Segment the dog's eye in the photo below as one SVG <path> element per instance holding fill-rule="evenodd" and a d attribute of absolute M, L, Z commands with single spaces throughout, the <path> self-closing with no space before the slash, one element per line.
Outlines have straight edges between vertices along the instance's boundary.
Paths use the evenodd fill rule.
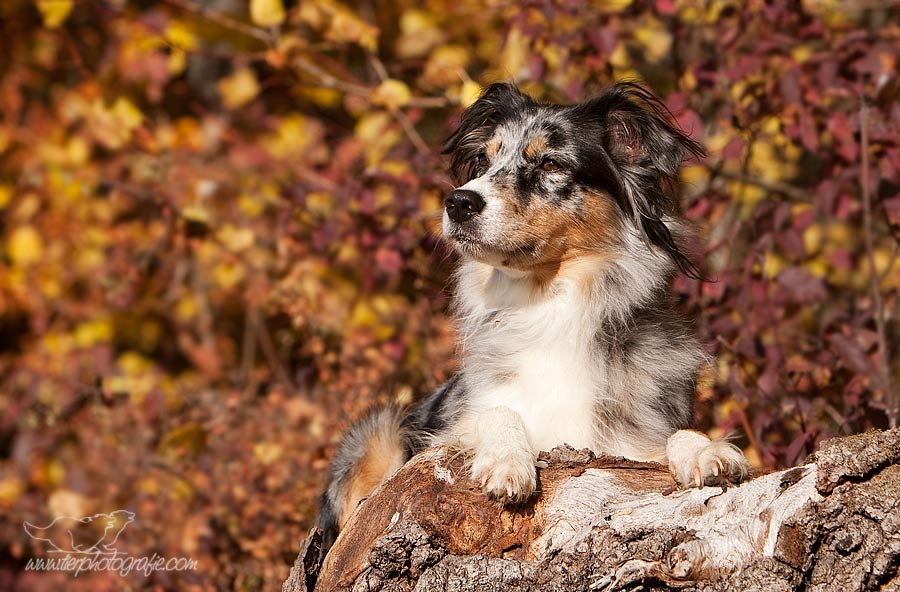
<path fill-rule="evenodd" d="M 552 172 L 560 170 L 562 167 L 560 164 L 551 158 L 544 158 L 540 165 L 541 169 L 546 172 Z"/>
<path fill-rule="evenodd" d="M 474 164 L 477 170 L 483 170 L 487 168 L 489 163 L 487 156 L 483 153 L 478 153 L 474 158 Z"/>

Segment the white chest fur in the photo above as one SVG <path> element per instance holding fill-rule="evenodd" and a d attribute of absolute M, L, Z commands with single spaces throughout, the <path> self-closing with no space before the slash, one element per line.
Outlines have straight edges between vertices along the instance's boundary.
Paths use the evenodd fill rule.
<path fill-rule="evenodd" d="M 475 413 L 495 407 L 506 407 L 521 415 L 532 447 L 537 450 L 547 450 L 564 443 L 580 448 L 599 449 L 594 411 L 604 383 L 603 368 L 593 345 L 593 327 L 587 295 L 575 284 L 554 286 L 554 290 L 535 295 L 529 278 L 511 276 L 499 270 L 470 268 L 461 277 L 462 338 L 464 351 L 463 369 L 469 393 L 468 408 Z"/>

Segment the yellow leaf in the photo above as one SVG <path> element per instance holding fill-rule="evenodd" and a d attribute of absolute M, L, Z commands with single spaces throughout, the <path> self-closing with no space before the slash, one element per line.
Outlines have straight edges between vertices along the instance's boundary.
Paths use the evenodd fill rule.
<path fill-rule="evenodd" d="M 64 516 L 77 517 L 84 516 L 87 512 L 87 501 L 80 493 L 62 488 L 51 493 L 48 499 L 48 504 L 51 515 L 57 517 Z"/>
<path fill-rule="evenodd" d="M 264 465 L 268 465 L 282 457 L 283 450 L 282 446 L 276 443 L 266 443 L 262 442 L 253 445 L 253 452 L 257 459 Z"/>
<path fill-rule="evenodd" d="M 233 109 L 241 106 L 252 100 L 259 93 L 259 85 L 253 71 L 249 68 L 241 68 L 229 76 L 220 80 L 217 87 L 226 107 Z"/>
<path fill-rule="evenodd" d="M 609 63 L 618 68 L 627 68 L 631 66 L 631 59 L 628 53 L 627 48 L 623 42 L 618 43 L 608 59 Z"/>
<path fill-rule="evenodd" d="M 180 74 L 185 68 L 187 64 L 187 51 L 197 48 L 198 42 L 193 30 L 186 23 L 179 21 L 173 21 L 165 30 L 164 36 L 169 45 L 168 68 L 171 74 Z"/>
<path fill-rule="evenodd" d="M 252 21 L 257 25 L 265 27 L 280 25 L 285 20 L 285 10 L 281 0 L 250 0 L 250 13 Z"/>
<path fill-rule="evenodd" d="M 238 204 L 241 212 L 251 217 L 258 216 L 263 210 L 265 206 L 260 200 L 255 199 L 248 195 L 244 194 L 239 197 Z"/>
<path fill-rule="evenodd" d="M 760 270 L 764 276 L 771 279 L 778 275 L 778 273 L 786 267 L 786 263 L 784 259 L 777 254 L 768 251 L 764 256 L 764 260 Z"/>
<path fill-rule="evenodd" d="M 27 266 L 37 262 L 41 259 L 43 252 L 43 245 L 40 235 L 34 227 L 29 225 L 16 228 L 8 239 L 7 249 L 10 257 L 14 264 L 22 266 Z"/>
<path fill-rule="evenodd" d="M 74 5 L 74 0 L 35 0 L 36 5 L 42 17 L 45 26 L 49 28 L 57 28 L 67 19 Z"/>
<path fill-rule="evenodd" d="M 320 145 L 323 131 L 319 122 L 312 118 L 308 118 L 298 114 L 292 114 L 283 118 L 275 134 L 264 139 L 264 147 L 277 157 L 305 156 L 312 146 Z"/>
<path fill-rule="evenodd" d="M 468 107 L 476 101 L 482 93 L 482 86 L 476 82 L 470 80 L 463 83 L 460 92 L 460 104 L 464 107 Z"/>
<path fill-rule="evenodd" d="M 802 236 L 806 253 L 816 253 L 823 245 L 824 233 L 822 227 L 818 224 L 812 224 L 804 231 Z"/>
<path fill-rule="evenodd" d="M 422 78 L 430 84 L 441 86 L 445 86 L 459 81 L 469 63 L 470 57 L 468 48 L 458 45 L 446 45 L 435 48 L 428 60 Z"/>
<path fill-rule="evenodd" d="M 374 93 L 372 99 L 375 104 L 383 106 L 392 111 L 394 111 L 408 104 L 413 95 L 408 86 L 400 80 L 392 79 L 388 79 L 381 83 Z"/>
<path fill-rule="evenodd" d="M 383 111 L 377 111 L 362 115 L 355 128 L 355 136 L 364 144 L 367 166 L 372 166 L 379 162 L 384 156 L 402 137 L 402 133 L 393 126 L 393 118 L 387 113 Z"/>
<path fill-rule="evenodd" d="M 355 137 L 365 143 L 375 143 L 379 137 L 383 137 L 384 133 L 391 122 L 391 117 L 387 114 L 383 112 L 372 112 L 364 115 L 358 122 L 355 128 Z"/>
<path fill-rule="evenodd" d="M 227 248 L 233 252 L 238 253 L 242 252 L 252 246 L 255 241 L 255 236 L 252 230 L 245 228 L 237 228 L 230 224 L 226 224 L 218 231 L 217 236 Z"/>
<path fill-rule="evenodd" d="M 330 194 L 323 192 L 310 192 L 306 197 L 306 205 L 307 209 L 315 214 L 323 216 L 327 215 L 334 209 L 334 199 Z"/>
<path fill-rule="evenodd" d="M 670 53 L 672 41 L 672 36 L 662 22 L 653 18 L 648 18 L 643 26 L 638 27 L 634 33 L 635 40 L 644 48 L 644 53 L 647 59 L 652 63 L 658 62 Z"/>
<path fill-rule="evenodd" d="M 0 507 L 11 509 L 16 503 L 20 501 L 20 497 L 24 490 L 24 483 L 15 476 L 11 476 L 0 481 Z"/>
<path fill-rule="evenodd" d="M 159 447 L 163 451 L 174 453 L 185 452 L 197 454 L 203 451 L 207 445 L 207 430 L 198 422 L 192 421 L 172 429 L 162 436 Z"/>
<path fill-rule="evenodd" d="M 167 41 L 172 45 L 181 50 L 188 50 L 195 49 L 198 44 L 196 36 L 189 25 L 181 21 L 174 21 L 166 27 L 164 35 Z"/>
<path fill-rule="evenodd" d="M 11 200 L 14 194 L 12 185 L 0 184 L 0 208 L 6 207 Z"/>
<path fill-rule="evenodd" d="M 506 77 L 517 78 L 525 66 L 530 48 L 530 42 L 520 30 L 512 28 L 507 37 L 500 60 L 503 73 Z"/>
<path fill-rule="evenodd" d="M 213 269 L 213 274 L 216 284 L 220 287 L 227 290 L 232 288 L 245 278 L 245 272 L 243 267 L 237 264 L 227 263 L 220 263 Z"/>
<path fill-rule="evenodd" d="M 9 146 L 12 140 L 12 133 L 10 130 L 0 127 L 0 153 L 3 153 Z"/>
<path fill-rule="evenodd" d="M 440 43 L 446 34 L 439 27 L 434 15 L 430 12 L 417 9 L 411 9 L 404 12 L 400 18 L 400 30 L 402 34 L 397 40 L 395 46 L 398 55 L 403 58 L 417 58 L 426 56 L 430 50 Z"/>
<path fill-rule="evenodd" d="M 66 145 L 65 149 L 67 161 L 69 163 L 76 166 L 84 165 L 89 160 L 91 148 L 88 143 L 81 137 L 72 137 Z"/>
<path fill-rule="evenodd" d="M 603 13 L 615 13 L 623 11 L 626 8 L 633 4 L 634 0 L 606 0 L 603 2 L 596 4 L 598 10 Z"/>
<path fill-rule="evenodd" d="M 377 50 L 378 29 L 347 10 L 339 10 L 332 17 L 326 36 L 331 40 L 340 43 L 354 42 L 363 48 L 373 52 Z"/>
<path fill-rule="evenodd" d="M 107 343 L 111 341 L 113 337 L 113 327 L 108 319 L 103 319 L 79 323 L 76 328 L 74 334 L 76 345 L 80 347 L 91 347 L 99 343 Z"/>
<path fill-rule="evenodd" d="M 143 114 L 131 101 L 123 97 L 119 97 L 112 106 L 111 110 L 117 119 L 126 129 L 131 130 L 139 126 L 143 119 Z"/>
<path fill-rule="evenodd" d="M 199 305 L 195 298 L 189 295 L 182 298 L 176 303 L 174 311 L 177 319 L 184 321 L 188 321 L 193 320 L 197 316 L 199 309 Z"/>

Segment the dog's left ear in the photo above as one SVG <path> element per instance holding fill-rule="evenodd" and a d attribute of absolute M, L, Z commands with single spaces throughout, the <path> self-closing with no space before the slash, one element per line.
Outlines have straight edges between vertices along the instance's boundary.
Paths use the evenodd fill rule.
<path fill-rule="evenodd" d="M 671 114 L 662 102 L 648 91 L 633 83 L 620 83 L 611 88 L 601 99 L 605 99 L 607 134 L 605 138 L 605 146 L 619 166 L 627 167 L 638 166 L 651 169 L 656 175 L 675 178 L 686 153 L 699 157 L 705 154 L 703 147 L 690 138 L 673 123 Z"/>
<path fill-rule="evenodd" d="M 600 96 L 580 106 L 583 112 L 599 125 L 603 148 L 614 169 L 619 203 L 650 242 L 668 253 L 681 270 L 690 276 L 700 277 L 699 271 L 677 244 L 664 220 L 678 213 L 677 190 L 677 175 L 685 155 L 690 154 L 699 157 L 706 153 L 701 145 L 690 138 L 673 123 L 672 115 L 661 101 L 644 88 L 634 83 L 625 82 L 613 85 Z"/>

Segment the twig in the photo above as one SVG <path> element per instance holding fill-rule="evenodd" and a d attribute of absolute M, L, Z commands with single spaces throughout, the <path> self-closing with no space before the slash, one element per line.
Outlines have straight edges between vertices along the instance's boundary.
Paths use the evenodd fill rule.
<path fill-rule="evenodd" d="M 73 61 L 80 74 L 84 80 L 94 80 L 95 78 L 92 72 L 87 67 L 77 45 L 66 28 L 60 29 L 62 38 L 67 51 L 70 57 Z"/>
<path fill-rule="evenodd" d="M 393 109 L 392 114 L 398 122 L 409 139 L 419 152 L 426 154 L 431 154 L 430 149 L 416 129 L 413 123 L 403 111 L 399 109 Z M 368 53 L 369 60 L 379 79 L 383 82 L 390 78 L 387 69 L 379 58 L 374 53 Z"/>
<path fill-rule="evenodd" d="M 770 181 L 744 174 L 727 171 L 718 164 L 706 165 L 712 177 L 720 177 L 727 180 L 736 181 L 743 184 L 755 186 L 802 203 L 812 203 L 812 199 L 807 192 L 800 188 L 787 183 L 776 181 Z"/>
<path fill-rule="evenodd" d="M 245 396 L 252 396 L 256 388 L 256 383 L 254 369 L 256 353 L 257 333 L 260 320 L 258 307 L 248 297 L 246 305 L 244 332 L 242 344 L 242 348 L 240 372 L 240 379 L 244 386 L 244 390 Z"/>
<path fill-rule="evenodd" d="M 364 97 L 370 97 L 374 89 L 366 85 L 342 79 L 324 70 L 304 56 L 294 55 L 292 59 L 292 65 L 314 79 L 319 84 L 324 87 L 339 90 L 346 93 Z M 406 105 L 411 107 L 427 109 L 451 107 L 457 103 L 444 97 L 419 97 L 413 96 Z"/>
<path fill-rule="evenodd" d="M 400 110 L 397 110 L 392 113 L 395 118 L 403 129 L 409 139 L 418 151 L 424 154 L 431 154 L 431 150 L 427 144 L 415 128 L 415 126 L 404 112 Z"/>
<path fill-rule="evenodd" d="M 272 45 L 274 41 L 273 37 L 269 32 L 262 28 L 242 22 L 218 11 L 210 9 L 192 0 L 162 0 L 166 3 L 178 8 L 194 14 L 225 28 L 232 30 L 257 39 L 268 45 Z"/>
<path fill-rule="evenodd" d="M 754 433 L 751 423 L 746 413 L 743 402 L 739 401 L 736 406 L 740 421 L 750 444 L 761 456 L 768 453 L 762 448 L 761 443 Z M 716 341 L 726 349 L 730 351 L 735 358 L 735 363 L 740 364 L 738 359 L 741 355 L 738 351 L 721 336 L 717 336 Z"/>
<path fill-rule="evenodd" d="M 280 381 L 290 394 L 296 393 L 298 391 L 283 365 L 276 351 L 270 335 L 264 323 L 259 323 L 256 328 L 256 333 L 259 344 L 275 377 Z"/>
<path fill-rule="evenodd" d="M 182 472 L 159 459 L 151 459 L 146 462 L 148 467 L 158 469 L 174 477 L 188 487 L 193 495 L 197 496 L 201 501 L 210 502 L 211 498 L 205 491 L 198 487 L 192 479 Z"/>
<path fill-rule="evenodd" d="M 862 160 L 861 187 L 863 202 L 863 231 L 869 270 L 871 295 L 874 303 L 879 360 L 878 378 L 884 393 L 887 417 L 891 428 L 897 427 L 900 414 L 900 401 L 892 389 L 886 334 L 885 311 L 879 282 L 880 278 L 875 265 L 874 250 L 874 238 L 872 224 L 872 208 L 870 191 L 869 166 L 868 106 L 863 97 L 860 108 L 861 156 Z"/>
<path fill-rule="evenodd" d="M 225 28 L 241 33 L 259 40 L 272 48 L 275 44 L 276 38 L 270 31 L 240 21 L 220 12 L 206 8 L 193 0 L 162 0 L 166 3 L 185 11 L 189 12 Z M 358 96 L 369 97 L 373 91 L 371 87 L 336 77 L 302 56 L 294 56 L 291 63 L 295 67 L 315 79 L 320 85 Z M 409 107 L 426 109 L 443 108 L 454 106 L 457 102 L 444 97 L 419 97 L 413 96 L 407 104 Z M 401 126 L 407 127 L 402 121 Z"/>

